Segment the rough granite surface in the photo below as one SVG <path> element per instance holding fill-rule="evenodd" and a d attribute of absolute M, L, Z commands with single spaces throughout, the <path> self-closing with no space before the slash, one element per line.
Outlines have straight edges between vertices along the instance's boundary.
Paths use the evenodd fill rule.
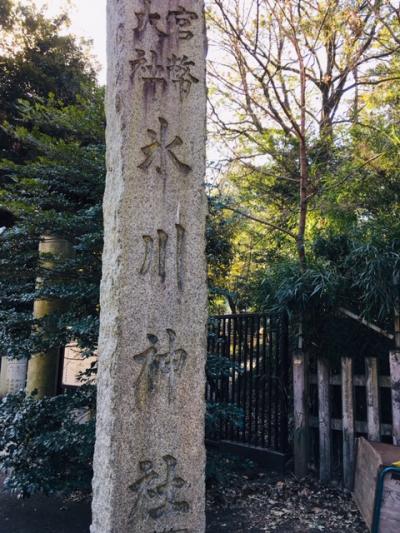
<path fill-rule="evenodd" d="M 91 533 L 202 533 L 205 529 L 204 475 L 205 461 L 204 439 L 206 330 L 207 308 L 205 247 L 206 198 L 204 189 L 206 96 L 205 75 L 206 44 L 203 0 L 108 0 L 107 167 L 108 171 L 104 203 L 105 239 L 101 293 L 101 322 L 99 348 L 97 437 L 95 450 Z"/>

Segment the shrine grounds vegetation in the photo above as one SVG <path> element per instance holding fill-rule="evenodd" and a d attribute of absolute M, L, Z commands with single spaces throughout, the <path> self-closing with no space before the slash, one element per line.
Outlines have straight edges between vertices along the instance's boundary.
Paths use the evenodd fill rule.
<path fill-rule="evenodd" d="M 102 201 L 105 178 L 103 91 L 94 85 L 85 85 L 83 93 L 73 104 L 66 104 L 52 96 L 47 99 L 21 100 L 18 104 L 17 126 L 5 123 L 4 130 L 25 157 L 21 160 L 2 159 L 0 170 L 5 181 L 1 196 L 3 203 L 15 218 L 15 224 L 1 235 L 0 263 L 1 288 L 0 335 L 1 353 L 16 357 L 25 357 L 53 346 L 63 346 L 72 341 L 77 342 L 83 353 L 90 357 L 96 353 L 99 321 L 99 288 L 101 275 L 102 233 Z M 95 424 L 95 387 L 92 383 L 95 367 L 82 376 L 83 386 L 77 391 L 39 400 L 21 393 L 7 396 L 0 405 L 0 465 L 9 471 L 5 486 L 19 495 L 28 496 L 40 491 L 48 494 L 59 492 L 90 491 Z M 48 271 L 39 259 L 37 248 L 40 235 L 53 234 L 72 242 L 75 253 L 73 258 L 66 260 L 54 257 L 56 269 Z M 241 411 L 235 407 L 216 403 L 208 405 L 206 423 L 210 429 L 222 419 L 241 425 Z M 35 321 L 32 316 L 33 301 L 38 298 L 56 298 L 63 302 L 63 312 Z M 230 363 L 210 353 L 207 370 L 208 379 L 213 382 L 232 371 Z M 217 236 L 222 230 L 218 223 L 210 223 L 208 229 L 210 240 L 207 253 L 216 260 L 218 255 L 212 245 L 224 246 Z M 218 466 L 211 461 L 209 471 L 214 478 L 218 474 Z M 38 277 L 44 281 L 39 289 L 34 282 Z"/>
<path fill-rule="evenodd" d="M 353 354 L 355 345 L 362 356 L 388 352 L 390 341 L 371 333 L 360 321 L 364 319 L 391 332 L 399 300 L 400 260 L 400 25 L 390 2 L 381 3 L 370 13 L 371 2 L 326 1 L 310 23 L 305 12 L 293 42 L 292 24 L 277 7 L 269 19 L 261 8 L 244 32 L 232 11 L 239 0 L 216 0 L 208 15 L 212 33 L 228 52 L 229 75 L 223 76 L 217 64 L 210 63 L 210 125 L 212 142 L 220 148 L 220 161 L 209 162 L 213 186 L 208 186 L 210 214 L 207 229 L 207 256 L 209 264 L 210 313 L 261 311 L 287 313 L 295 326 L 302 323 L 306 348 L 334 359 Z M 0 354 L 18 358 L 75 341 L 88 357 L 97 349 L 102 242 L 102 199 L 105 178 L 103 89 L 97 86 L 88 47 L 62 32 L 68 19 L 63 15 L 54 19 L 10 0 L 0 6 L 0 29 L 7 34 L 7 47 L 0 52 L 0 251 Z M 22 495 L 90 490 L 94 427 L 95 396 L 90 374 L 81 377 L 85 385 L 76 392 L 40 400 L 20 394 L 5 398 L 0 405 L 0 464 L 12 470 L 7 482 L 10 489 Z M 307 53 L 315 68 L 324 49 L 334 50 L 336 57 L 328 77 L 315 78 L 315 73 L 303 72 L 302 87 L 313 86 L 308 95 L 328 95 L 321 113 L 297 99 L 298 62 L 288 63 L 279 55 L 265 65 L 279 48 L 273 38 L 273 24 L 279 25 L 284 47 L 316 45 Z M 47 271 L 38 259 L 39 236 L 50 234 L 66 239 L 73 245 L 75 256 L 65 261 L 53 257 L 56 269 Z M 33 301 L 38 298 L 57 298 L 63 302 L 63 311 L 39 321 L 32 318 Z M 241 412 L 228 405 L 208 405 L 207 424 L 211 428 L 224 417 L 241 424 Z M 210 384 L 233 370 L 229 363 L 210 354 L 206 373 Z M 279 66 L 279 87 L 286 88 L 279 104 L 272 70 Z M 344 97 L 338 84 L 342 78 L 344 83 L 357 84 Z M 290 0 L 293 18 L 301 12 L 304 3 Z M 232 116 L 221 116 L 215 111 L 223 106 L 233 109 Z M 339 10 L 340 16 L 325 16 L 322 7 Z M 209 475 L 218 479 L 215 463 L 209 462 Z M 360 317 L 356 320 L 345 318 L 344 309 Z M 303 117 L 308 117 L 313 126 L 304 130 Z M 285 101 L 295 107 L 287 117 Z M 262 77 L 255 63 L 267 69 Z M 39 289 L 34 282 L 39 276 L 43 281 Z M 320 125 L 315 117 L 325 117 Z"/>

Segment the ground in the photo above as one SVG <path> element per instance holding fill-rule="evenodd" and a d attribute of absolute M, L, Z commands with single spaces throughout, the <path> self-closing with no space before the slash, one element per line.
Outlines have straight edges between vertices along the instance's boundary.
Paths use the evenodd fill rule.
<path fill-rule="evenodd" d="M 257 533 L 266 532 L 289 533 L 316 533 L 321 531 L 335 533 L 353 532 L 358 533 L 368 533 L 349 493 L 345 493 L 337 487 L 323 487 L 312 478 L 298 481 L 290 475 L 278 476 L 249 469 L 245 471 L 230 473 L 223 479 L 223 485 L 213 485 L 208 489 L 207 506 L 207 533 Z M 33 497 L 25 502 L 0 492 L 0 533 L 88 533 L 90 521 L 90 505 L 88 501 L 64 500 L 60 498 Z"/>
<path fill-rule="evenodd" d="M 338 486 L 322 486 L 315 479 L 311 478 L 298 481 L 292 475 L 280 476 L 263 473 L 251 473 L 234 474 L 224 488 L 208 490 L 208 524 L 207 533 L 260 533 L 264 532 L 287 533 L 315 533 L 319 532 L 342 533 L 346 532 L 361 533 L 369 533 L 353 501 L 349 492 L 345 492 Z"/>

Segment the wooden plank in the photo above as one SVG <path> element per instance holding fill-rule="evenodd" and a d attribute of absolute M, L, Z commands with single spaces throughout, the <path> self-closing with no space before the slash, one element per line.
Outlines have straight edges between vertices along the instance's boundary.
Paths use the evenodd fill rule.
<path fill-rule="evenodd" d="M 218 449 L 223 454 L 227 454 L 248 459 L 269 470 L 276 472 L 284 473 L 288 462 L 291 460 L 291 455 L 266 448 L 255 446 L 234 441 L 225 440 L 213 441 L 209 439 L 206 439 L 206 446 L 210 449 Z"/>
<path fill-rule="evenodd" d="M 354 462 L 355 432 L 353 383 L 352 379 L 353 375 L 353 362 L 351 358 L 347 357 L 343 357 L 341 360 L 342 380 L 342 408 L 343 430 L 343 481 L 345 488 L 351 490 L 353 483 Z"/>
<path fill-rule="evenodd" d="M 367 412 L 368 440 L 372 442 L 378 442 L 381 440 L 380 429 L 379 387 L 378 380 L 378 361 L 376 357 L 365 358 L 366 370 L 366 388 Z"/>
<path fill-rule="evenodd" d="M 364 437 L 357 440 L 357 453 L 354 489 L 353 497 L 369 529 L 372 525 L 376 486 L 377 475 L 381 464 L 381 460 L 378 454 L 370 443 Z"/>
<path fill-rule="evenodd" d="M 330 394 L 329 375 L 330 371 L 328 361 L 324 358 L 318 358 L 318 392 L 319 414 L 319 438 L 320 460 L 320 482 L 326 482 L 331 480 L 331 435 L 330 412 Z"/>
<path fill-rule="evenodd" d="M 393 444 L 400 447 L 400 350 L 396 350 L 391 352 L 390 353 L 390 365 L 391 371 L 392 393 L 392 409 L 393 431 Z"/>
<path fill-rule="evenodd" d="M 367 434 L 368 429 L 367 422 L 361 421 L 355 421 L 355 430 L 356 434 Z M 343 423 L 341 419 L 331 419 L 331 430 L 338 431 L 343 431 Z M 382 436 L 392 436 L 392 424 L 381 424 L 380 432 Z M 318 428 L 319 424 L 318 417 L 309 417 L 309 426 L 313 428 Z"/>
<path fill-rule="evenodd" d="M 294 406 L 294 452 L 295 474 L 298 478 L 306 476 L 308 471 L 307 450 L 307 446 L 308 440 L 307 436 L 308 428 L 307 414 L 306 393 L 306 358 L 303 352 L 299 351 L 293 355 L 293 384 Z"/>
<path fill-rule="evenodd" d="M 370 322 L 364 319 L 363 317 L 356 314 L 342 307 L 339 307 L 339 310 L 345 315 L 349 317 L 366 326 L 374 331 L 379 334 L 384 336 L 389 339 L 392 340 L 394 339 L 394 335 L 389 332 Z"/>
<path fill-rule="evenodd" d="M 358 448 L 354 492 L 353 496 L 368 527 L 372 527 L 373 519 L 377 477 L 382 468 L 390 465 L 400 457 L 400 449 L 391 445 L 382 443 L 371 443 L 363 439 L 358 439 Z M 400 484 L 396 475 L 388 475 L 385 479 L 382 501 L 381 512 L 381 517 L 379 528 L 380 533 L 399 533 L 400 509 Z"/>
<path fill-rule="evenodd" d="M 366 383 L 366 375 L 353 375 L 353 386 L 365 387 Z M 380 388 L 391 388 L 391 380 L 390 376 L 379 376 L 378 380 Z M 341 374 L 335 374 L 330 376 L 330 385 L 341 386 L 342 382 L 342 378 Z M 309 383 L 317 385 L 318 381 L 318 378 L 316 374 L 311 374 L 309 377 Z"/>

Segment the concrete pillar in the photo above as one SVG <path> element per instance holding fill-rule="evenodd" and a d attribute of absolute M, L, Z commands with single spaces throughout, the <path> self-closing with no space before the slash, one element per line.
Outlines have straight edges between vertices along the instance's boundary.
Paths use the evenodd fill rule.
<path fill-rule="evenodd" d="M 36 390 L 39 398 L 46 396 L 51 396 L 55 394 L 57 390 L 58 372 L 59 372 L 60 346 L 55 346 L 44 352 L 35 354 L 29 359 L 26 390 L 30 394 Z M 42 267 L 49 270 L 54 269 L 55 263 L 54 259 L 46 257 L 47 253 L 64 260 L 73 256 L 73 250 L 71 244 L 65 240 L 54 236 L 43 236 L 39 245 L 39 253 L 42 258 Z M 35 301 L 33 314 L 35 319 L 40 319 L 46 316 L 62 311 L 64 308 L 64 303 L 57 299 L 41 299 Z M 43 279 L 37 279 L 37 286 L 40 287 L 43 283 Z"/>

